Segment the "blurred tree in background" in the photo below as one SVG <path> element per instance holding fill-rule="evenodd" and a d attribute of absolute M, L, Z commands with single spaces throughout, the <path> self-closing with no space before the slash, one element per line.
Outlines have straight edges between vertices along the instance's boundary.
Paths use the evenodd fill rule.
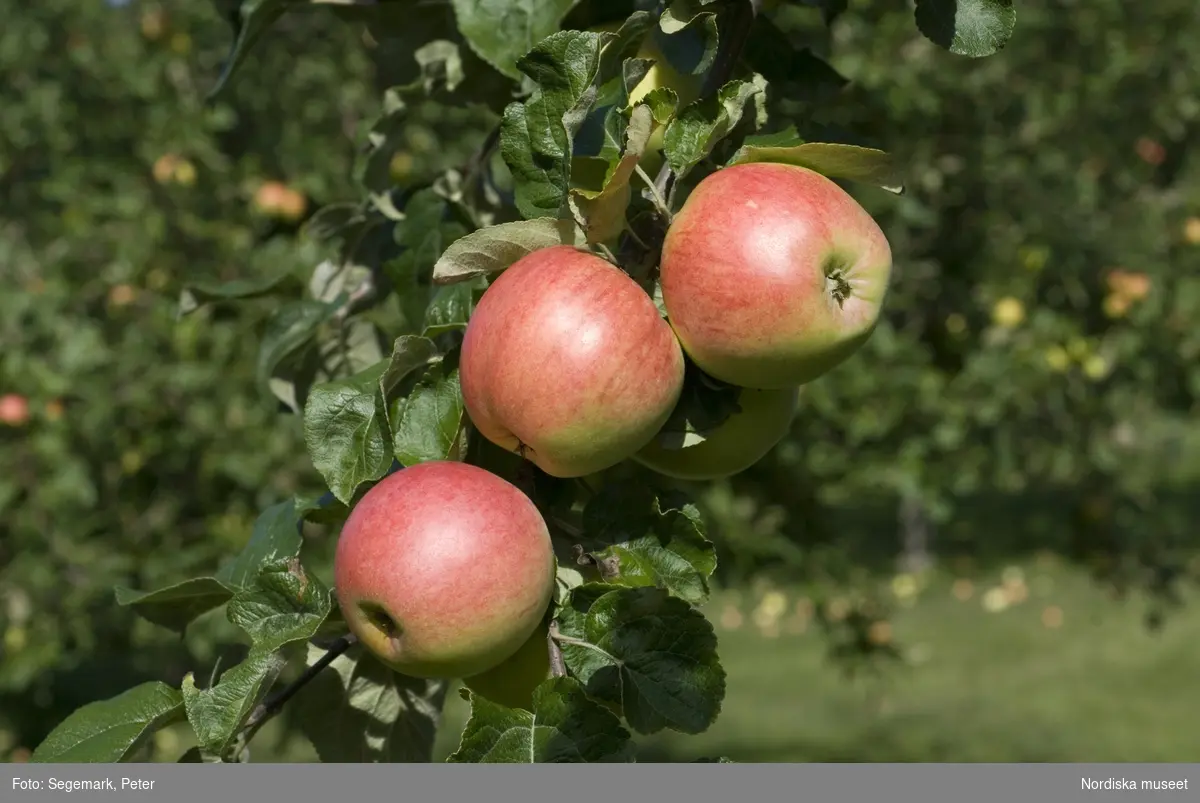
<path fill-rule="evenodd" d="M 909 173 L 909 193 L 898 199 L 860 193 L 891 239 L 898 269 L 887 319 L 860 355 L 804 389 L 792 436 L 751 471 L 703 490 L 725 585 L 742 587 L 764 577 L 811 586 L 816 596 L 860 583 L 874 572 L 916 571 L 955 556 L 988 563 L 1047 549 L 1079 561 L 1116 590 L 1149 589 L 1166 605 L 1197 570 L 1194 522 L 1200 466 L 1200 180 L 1195 148 L 1200 122 L 1200 23 L 1187 0 L 1056 2 L 1022 9 L 1022 34 L 994 59 L 949 59 L 915 30 L 907 6 L 860 0 L 827 31 L 813 10 L 786 4 L 772 14 L 778 35 L 806 40 L 850 81 L 836 97 L 793 93 L 772 112 L 807 136 L 828 131 L 894 152 Z M 247 304 L 178 315 L 181 291 L 231 279 L 301 284 L 328 253 L 304 234 L 304 222 L 319 206 L 355 198 L 368 131 L 382 112 L 383 90 L 416 75 L 411 53 L 316 13 L 291 14 L 252 56 L 255 70 L 212 107 L 203 102 L 229 50 L 229 29 L 207 3 L 5 2 L 0 40 L 0 392 L 29 399 L 29 419 L 0 426 L 0 757 L 35 744 L 71 709 L 129 686 L 131 677 L 179 679 L 191 653 L 213 666 L 230 637 L 223 619 L 204 620 L 182 641 L 113 605 L 111 587 L 151 588 L 207 570 L 242 542 L 261 508 L 288 495 L 321 489 L 286 399 L 269 381 L 288 326 Z M 489 126 L 488 112 L 431 107 L 406 119 L 406 149 L 389 156 L 388 179 L 395 183 L 465 161 Z M 851 611 L 818 611 L 840 656 L 890 650 L 879 629 L 887 604 L 867 593 Z M 768 79 L 783 85 L 796 65 L 778 64 Z M 770 32 L 750 44 L 770 63 Z"/>

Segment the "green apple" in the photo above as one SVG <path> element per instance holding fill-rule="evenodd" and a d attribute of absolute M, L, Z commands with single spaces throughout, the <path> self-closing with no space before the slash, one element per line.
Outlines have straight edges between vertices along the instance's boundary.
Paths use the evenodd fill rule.
<path fill-rule="evenodd" d="M 738 398 L 740 410 L 729 417 L 700 443 L 679 449 L 666 448 L 657 438 L 635 455 L 634 460 L 663 475 L 686 480 L 709 480 L 727 477 L 745 470 L 760 460 L 788 433 L 797 407 L 799 388 L 767 390 L 743 389 Z"/>
<path fill-rule="evenodd" d="M 532 710 L 532 695 L 537 686 L 551 676 L 549 656 L 547 624 L 543 622 L 514 655 L 486 672 L 463 679 L 464 685 L 474 693 L 505 707 Z"/>

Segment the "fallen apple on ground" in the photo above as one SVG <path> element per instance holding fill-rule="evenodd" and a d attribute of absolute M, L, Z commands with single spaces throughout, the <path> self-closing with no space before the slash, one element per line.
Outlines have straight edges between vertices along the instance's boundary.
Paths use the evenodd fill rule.
<path fill-rule="evenodd" d="M 364 647 L 397 672 L 416 677 L 466 677 L 489 670 L 516 653 L 543 620 L 554 591 L 556 563 L 546 523 L 532 501 L 507 481 L 478 467 L 459 462 L 435 461 L 404 468 L 380 481 L 354 506 L 341 532 L 335 552 L 335 592 L 345 620 Z"/>

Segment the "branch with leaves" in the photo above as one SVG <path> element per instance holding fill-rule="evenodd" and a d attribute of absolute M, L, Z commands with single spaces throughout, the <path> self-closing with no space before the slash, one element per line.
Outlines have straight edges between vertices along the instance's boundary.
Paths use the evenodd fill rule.
<path fill-rule="evenodd" d="M 637 226 L 654 217 L 659 236 L 672 219 L 677 190 L 701 173 L 757 162 L 799 165 L 822 175 L 897 190 L 903 185 L 887 153 L 843 143 L 803 141 L 785 126 L 769 130 L 766 96 L 773 90 L 747 50 L 764 21 L 759 0 L 676 3 L 660 15 L 636 11 L 610 32 L 564 29 L 571 2 L 455 4 L 454 10 L 385 0 L 369 4 L 316 3 L 332 14 L 368 25 L 374 37 L 415 36 L 416 80 L 387 92 L 384 113 L 371 132 L 360 178 L 363 200 L 326 207 L 309 225 L 322 240 L 349 244 L 319 266 L 298 294 L 290 269 L 268 279 L 186 289 L 182 314 L 212 303 L 258 298 L 279 301 L 259 346 L 261 384 L 301 417 L 309 457 L 329 490 L 319 499 L 290 499 L 262 511 L 242 551 L 221 570 L 155 590 L 117 589 L 117 601 L 153 623 L 181 633 L 200 615 L 222 607 L 250 644 L 246 658 L 200 685 L 190 673 L 179 686 L 153 682 L 80 709 L 59 726 L 33 754 L 36 761 L 130 761 L 154 731 L 186 720 L 205 760 L 236 761 L 265 722 L 294 706 L 313 711 L 321 727 L 305 731 L 324 760 L 428 760 L 449 681 L 401 676 L 346 634 L 331 588 L 303 565 L 304 526 L 324 527 L 327 538 L 377 484 L 397 471 L 432 462 L 465 461 L 526 490 L 556 535 L 557 571 L 545 645 L 547 663 L 525 706 L 508 707 L 464 688 L 471 714 L 451 761 L 633 761 L 635 737 L 667 730 L 696 735 L 712 726 L 722 709 L 726 680 L 713 627 L 701 612 L 718 561 L 703 516 L 690 496 L 611 464 L 596 481 L 552 476 L 524 450 L 516 455 L 488 442 L 467 412 L 461 373 L 464 336 L 485 291 L 516 262 L 538 250 L 564 245 L 616 259 L 652 296 L 655 243 Z M 426 175 L 399 192 L 385 170 L 416 104 L 431 102 L 466 110 L 479 104 L 502 109 L 501 119 L 462 169 Z M 1011 6 L 1002 0 L 959 0 L 957 7 L 918 1 L 916 22 L 933 40 L 974 56 L 1000 47 L 1010 30 Z M 675 441 L 700 442 L 737 408 L 731 388 L 689 369 L 677 405 L 663 428 Z M 650 38 L 696 44 L 700 56 L 685 64 L 666 64 L 682 75 L 707 76 L 694 99 L 661 86 L 632 99 L 653 61 L 639 55 Z M 231 17 L 237 37 L 214 94 L 223 92 L 253 46 L 298 2 L 245 0 Z M 511 203 L 473 191 L 497 148 L 511 176 Z M 785 44 L 771 58 L 788 65 L 824 63 Z M 305 667 L 295 680 L 274 691 L 277 681 L 302 654 Z M 653 179 L 642 163 L 651 154 L 663 161 Z M 340 637 L 322 652 L 312 640 L 334 633 Z M 554 740 L 535 739 L 533 724 L 556 732 Z M 639 177 L 648 193 L 632 192 Z"/>

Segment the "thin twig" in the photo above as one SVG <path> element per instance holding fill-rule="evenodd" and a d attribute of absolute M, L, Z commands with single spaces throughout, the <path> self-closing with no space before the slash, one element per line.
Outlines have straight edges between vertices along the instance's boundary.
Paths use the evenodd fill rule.
<path fill-rule="evenodd" d="M 492 128 L 463 168 L 464 185 L 469 184 L 483 169 L 491 157 L 493 152 L 499 143 L 501 132 L 501 126 L 499 122 Z"/>
<path fill-rule="evenodd" d="M 639 162 L 635 167 L 636 172 L 642 179 L 646 185 L 659 212 L 668 224 L 672 221 L 672 213 L 664 197 L 660 194 L 655 182 L 646 172 Z"/>
<path fill-rule="evenodd" d="M 551 671 L 552 677 L 563 677 L 568 674 L 562 652 L 557 640 L 560 636 L 557 622 L 552 620 L 549 625 L 547 639 Z"/>
<path fill-rule="evenodd" d="M 582 537 L 582 529 L 579 527 L 557 516 L 549 516 L 548 519 L 550 523 L 560 528 L 563 532 L 572 537 L 577 538 Z"/>
<path fill-rule="evenodd" d="M 247 741 L 268 720 L 280 712 L 285 704 L 322 671 L 358 641 L 353 634 L 346 634 L 333 643 L 322 657 L 310 666 L 298 677 L 282 689 L 269 697 L 254 710 L 243 728 L 247 733 Z"/>

